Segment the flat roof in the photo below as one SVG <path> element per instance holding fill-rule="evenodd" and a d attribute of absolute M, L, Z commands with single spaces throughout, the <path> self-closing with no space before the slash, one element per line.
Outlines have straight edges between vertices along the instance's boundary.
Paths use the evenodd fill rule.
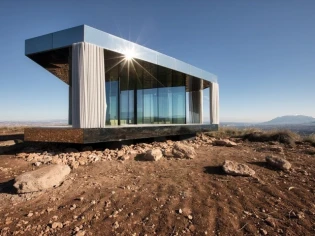
<path fill-rule="evenodd" d="M 149 62 L 155 64 L 193 76 L 202 79 L 212 82 L 217 82 L 217 76 L 213 74 L 181 61 L 174 58 L 137 44 L 99 30 L 86 25 L 82 25 L 60 31 L 25 40 L 25 55 L 27 56 L 33 54 L 70 46 L 74 43 L 83 42 L 94 44 L 108 50 L 123 54 L 132 52 L 134 58 Z"/>

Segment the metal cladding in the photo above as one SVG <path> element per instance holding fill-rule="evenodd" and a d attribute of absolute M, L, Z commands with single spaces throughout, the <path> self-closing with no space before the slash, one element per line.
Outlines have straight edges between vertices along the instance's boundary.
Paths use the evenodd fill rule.
<path fill-rule="evenodd" d="M 25 55 L 29 56 L 36 53 L 52 50 L 71 46 L 73 43 L 84 42 L 90 43 L 118 53 L 125 54 L 130 50 L 134 51 L 134 58 L 138 59 L 175 70 L 211 82 L 217 82 L 217 76 L 191 65 L 166 55 L 145 47 L 99 30 L 86 25 L 79 26 L 29 39 L 25 40 Z"/>

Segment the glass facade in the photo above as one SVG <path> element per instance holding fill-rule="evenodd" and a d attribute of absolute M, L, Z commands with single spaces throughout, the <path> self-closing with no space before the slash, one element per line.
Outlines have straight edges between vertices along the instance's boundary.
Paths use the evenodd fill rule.
<path fill-rule="evenodd" d="M 202 122 L 210 124 L 210 105 L 209 101 L 210 97 L 209 90 L 210 82 L 206 82 L 198 78 L 192 77 L 180 72 L 137 59 L 126 60 L 123 55 L 111 51 L 105 50 L 106 94 L 106 101 L 107 105 L 106 116 L 106 125 L 115 126 L 115 125 L 148 124 L 175 124 L 198 123 Z"/>

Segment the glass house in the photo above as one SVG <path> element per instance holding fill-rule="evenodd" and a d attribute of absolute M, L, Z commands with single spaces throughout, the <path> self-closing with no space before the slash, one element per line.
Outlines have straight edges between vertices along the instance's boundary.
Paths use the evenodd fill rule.
<path fill-rule="evenodd" d="M 178 60 L 129 41 L 84 25 L 25 40 L 25 55 L 59 78 L 69 86 L 69 126 L 52 128 L 44 127 L 29 128 L 25 130 L 25 141 L 65 142 L 76 143 L 90 143 L 165 136 L 192 134 L 202 131 L 218 130 L 219 120 L 219 94 L 217 77 L 210 73 Z"/>

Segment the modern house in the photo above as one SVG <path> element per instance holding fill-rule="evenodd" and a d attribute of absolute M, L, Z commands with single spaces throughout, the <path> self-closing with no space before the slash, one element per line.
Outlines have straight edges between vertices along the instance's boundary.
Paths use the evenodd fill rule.
<path fill-rule="evenodd" d="M 215 75 L 173 58 L 126 40 L 84 25 L 25 40 L 25 55 L 53 74 L 69 86 L 69 127 L 37 127 L 25 129 L 25 141 L 88 143 L 177 135 L 195 134 L 195 132 L 217 130 L 219 121 L 219 95 L 217 79 Z"/>

